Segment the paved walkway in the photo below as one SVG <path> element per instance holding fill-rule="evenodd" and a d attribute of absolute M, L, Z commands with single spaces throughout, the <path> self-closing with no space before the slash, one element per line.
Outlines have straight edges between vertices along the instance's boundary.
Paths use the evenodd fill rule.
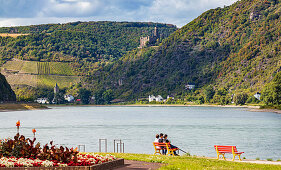
<path fill-rule="evenodd" d="M 155 170 L 161 167 L 164 164 L 156 163 L 149 162 L 137 161 L 129 160 L 125 160 L 125 165 L 114 169 L 115 170 Z"/>

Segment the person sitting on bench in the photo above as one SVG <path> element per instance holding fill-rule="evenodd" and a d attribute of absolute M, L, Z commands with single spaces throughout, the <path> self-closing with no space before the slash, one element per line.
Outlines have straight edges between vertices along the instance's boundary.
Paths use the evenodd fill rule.
<path fill-rule="evenodd" d="M 159 142 L 159 134 L 156 134 L 156 138 L 155 138 L 154 142 Z"/>
<path fill-rule="evenodd" d="M 158 141 L 160 143 L 164 143 L 164 137 L 163 133 L 160 133 L 160 137 Z M 166 152 L 164 148 L 166 147 L 161 146 L 163 156 L 164 155 L 166 155 L 164 153 Z"/>
<path fill-rule="evenodd" d="M 166 133 L 164 136 L 164 143 L 169 143 L 171 142 L 167 139 L 168 135 Z M 172 149 L 177 148 L 179 148 L 171 144 L 170 145 Z M 164 155 L 166 155 L 167 151 L 168 150 L 162 150 L 164 151 Z M 177 155 L 176 151 L 174 151 L 174 155 L 176 155 L 177 157 L 178 153 Z"/>

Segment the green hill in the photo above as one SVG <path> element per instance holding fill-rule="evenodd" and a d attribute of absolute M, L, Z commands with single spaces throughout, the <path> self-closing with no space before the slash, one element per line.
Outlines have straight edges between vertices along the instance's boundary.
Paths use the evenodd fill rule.
<path fill-rule="evenodd" d="M 89 77 L 87 81 L 95 86 L 94 88 L 114 89 L 117 98 L 134 99 L 141 97 L 146 97 L 150 94 L 159 94 L 163 95 L 174 94 L 181 96 L 189 93 L 185 88 L 185 84 L 195 84 L 197 88 L 205 88 L 209 85 L 214 86 L 216 94 L 221 94 L 226 93 L 230 95 L 235 93 L 244 92 L 252 94 L 263 89 L 264 85 L 270 82 L 273 78 L 281 69 L 281 45 L 280 41 L 281 23 L 280 17 L 281 11 L 281 5 L 280 1 L 274 0 L 268 0 L 264 1 L 256 0 L 241 0 L 228 7 L 212 9 L 204 13 L 194 20 L 172 34 L 162 42 L 158 49 L 149 48 L 144 50 L 135 50 L 125 56 L 117 62 L 97 71 L 93 77 Z"/>
<path fill-rule="evenodd" d="M 11 88 L 11 87 L 8 83 L 5 78 L 5 76 L 3 76 L 0 72 L 0 102 L 10 101 L 14 101 L 16 100 L 16 96 L 14 92 Z"/>
<path fill-rule="evenodd" d="M 174 25 L 155 23 L 120 22 L 74 22 L 76 23 L 37 25 L 33 26 L 7 27 L 0 28 L 0 33 L 9 33 L 8 35 L 13 35 L 10 33 L 26 34 L 21 36 L 0 36 L 0 64 L 10 59 L 15 58 L 23 60 L 36 61 L 43 61 L 68 62 L 75 63 L 75 70 L 84 75 L 108 63 L 110 63 L 122 57 L 125 53 L 139 47 L 139 40 L 141 36 L 151 35 L 155 25 L 158 28 L 160 37 L 158 42 L 167 37 L 177 29 Z"/>
<path fill-rule="evenodd" d="M 116 61 L 128 52 L 138 47 L 140 43 L 140 36 L 150 36 L 156 26 L 160 35 L 154 45 L 157 45 L 164 39 L 177 29 L 174 25 L 157 23 L 125 22 L 74 22 L 76 23 L 58 24 L 53 24 L 13 27 L 4 27 L 0 28 L 0 62 L 1 72 L 7 77 L 7 81 L 11 84 L 18 96 L 23 96 L 28 93 L 27 100 L 33 100 L 36 93 L 43 91 L 47 88 L 51 91 L 51 88 L 57 83 L 60 88 L 69 88 L 77 90 L 75 84 L 80 88 L 81 77 L 87 76 L 91 76 L 93 72 L 107 65 Z M 20 97 L 20 100 L 25 100 L 24 97 Z M 41 98 L 45 95 L 39 95 Z"/>

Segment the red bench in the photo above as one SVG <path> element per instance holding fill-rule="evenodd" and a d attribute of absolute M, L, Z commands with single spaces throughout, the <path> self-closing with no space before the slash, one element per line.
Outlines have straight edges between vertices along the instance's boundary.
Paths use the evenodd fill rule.
<path fill-rule="evenodd" d="M 158 153 L 161 155 L 160 151 L 163 150 L 167 150 L 167 155 L 171 155 L 176 156 L 173 154 L 175 153 L 173 152 L 178 150 L 178 148 L 171 148 L 171 147 L 170 143 L 163 143 L 153 142 L 153 144 L 155 151 L 154 155 Z"/>
<path fill-rule="evenodd" d="M 225 160 L 225 156 L 223 156 L 227 153 L 233 154 L 233 161 L 234 161 L 236 156 L 238 156 L 239 160 L 241 161 L 240 155 L 245 152 L 238 152 L 236 146 L 228 146 L 214 145 L 215 149 L 217 153 L 217 159 L 219 159 L 219 155 L 222 155 L 224 160 Z"/>

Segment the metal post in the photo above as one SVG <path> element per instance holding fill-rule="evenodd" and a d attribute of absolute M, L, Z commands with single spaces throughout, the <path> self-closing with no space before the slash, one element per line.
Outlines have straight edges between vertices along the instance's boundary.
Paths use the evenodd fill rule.
<path fill-rule="evenodd" d="M 122 153 L 122 143 L 120 139 L 120 153 Z"/>
<path fill-rule="evenodd" d="M 101 152 L 101 139 L 99 139 L 99 152 Z"/>
<path fill-rule="evenodd" d="M 114 154 L 115 152 L 115 139 L 114 141 Z"/>
<path fill-rule="evenodd" d="M 122 151 L 122 140 L 120 139 L 114 139 L 114 153 L 117 152 L 118 154 L 119 150 L 119 144 L 120 146 L 120 154 Z"/>
<path fill-rule="evenodd" d="M 81 152 L 81 148 L 83 148 L 83 152 L 85 152 L 85 145 L 78 145 L 78 151 Z"/>
<path fill-rule="evenodd" d="M 107 152 L 107 139 L 99 139 L 99 152 L 102 152 L 102 141 L 104 141 L 105 147 L 105 152 Z"/>

